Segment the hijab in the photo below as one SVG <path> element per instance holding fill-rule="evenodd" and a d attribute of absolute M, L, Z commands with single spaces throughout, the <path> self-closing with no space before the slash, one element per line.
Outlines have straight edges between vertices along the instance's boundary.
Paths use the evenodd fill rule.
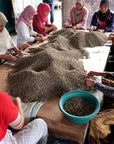
<path fill-rule="evenodd" d="M 28 6 L 27 6 L 21 14 L 18 20 L 17 21 L 15 28 L 17 29 L 18 23 L 21 21 L 23 21 L 25 24 L 30 26 L 32 23 L 32 19 L 31 21 L 30 17 L 36 15 L 34 14 L 38 14 L 37 13 L 34 8 L 30 5 Z"/>
<path fill-rule="evenodd" d="M 106 22 L 107 20 L 111 18 L 111 12 L 109 8 L 109 1 L 107 0 L 101 0 L 100 4 L 100 8 L 102 5 L 105 5 L 108 9 L 106 13 L 102 13 L 101 11 L 98 11 L 97 16 L 98 17 L 100 21 Z"/>
<path fill-rule="evenodd" d="M 76 0 L 76 3 L 80 3 L 82 6 L 83 7 L 79 10 L 75 7 L 71 10 L 70 14 L 71 18 L 71 22 L 73 26 L 79 23 L 83 20 L 85 10 L 84 7 L 84 1 L 82 0 Z"/>
<path fill-rule="evenodd" d="M 8 49 L 16 47 L 15 46 L 15 45 L 10 36 L 7 30 L 6 29 L 5 27 L 1 33 L 0 31 L 0 54 L 5 54 L 7 50 Z M 6 24 L 4 23 L 8 22 L 7 18 L 5 16 L 1 11 L 0 13 L 0 26 Z"/>
<path fill-rule="evenodd" d="M 37 10 L 38 14 L 42 21 L 42 22 L 46 22 L 47 20 L 47 19 L 44 15 L 45 12 L 50 12 L 51 10 L 49 5 L 45 3 L 40 3 L 37 8 Z"/>
<path fill-rule="evenodd" d="M 0 13 L 0 26 L 1 26 L 7 23 L 8 21 L 4 14 L 1 12 Z"/>

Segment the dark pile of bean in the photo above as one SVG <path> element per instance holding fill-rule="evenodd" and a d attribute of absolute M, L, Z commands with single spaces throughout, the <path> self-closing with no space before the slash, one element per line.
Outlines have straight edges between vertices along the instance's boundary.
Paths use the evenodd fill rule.
<path fill-rule="evenodd" d="M 79 97 L 75 97 L 71 98 L 65 102 L 64 106 L 64 110 L 68 113 L 72 115 L 79 116 L 85 116 L 90 114 L 93 113 L 94 109 L 91 103 L 86 100 L 86 99 Z"/>

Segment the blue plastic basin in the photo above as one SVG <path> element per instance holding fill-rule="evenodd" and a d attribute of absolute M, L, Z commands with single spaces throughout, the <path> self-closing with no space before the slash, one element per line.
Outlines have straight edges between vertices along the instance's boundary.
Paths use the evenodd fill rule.
<path fill-rule="evenodd" d="M 69 121 L 76 123 L 79 123 L 80 124 L 89 122 L 99 111 L 100 109 L 100 104 L 96 97 L 90 93 L 85 91 L 73 91 L 66 93 L 60 98 L 59 103 L 59 107 L 61 111 L 66 117 Z M 85 116 L 75 116 L 68 113 L 64 110 L 64 105 L 67 100 L 73 97 L 80 97 L 85 99 L 91 103 L 94 109 L 94 112 L 89 115 Z"/>

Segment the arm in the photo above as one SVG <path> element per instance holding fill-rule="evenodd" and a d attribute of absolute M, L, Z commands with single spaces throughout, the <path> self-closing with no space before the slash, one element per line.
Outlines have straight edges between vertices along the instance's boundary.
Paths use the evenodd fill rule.
<path fill-rule="evenodd" d="M 40 31 L 41 33 L 45 32 L 45 28 L 46 27 L 42 26 L 42 23 L 38 15 L 35 15 L 33 21 L 33 29 L 36 31 Z"/>
<path fill-rule="evenodd" d="M 18 115 L 16 119 L 12 122 L 8 125 L 10 126 L 14 129 L 21 129 L 23 127 L 24 123 L 24 114 L 22 109 L 21 100 L 18 96 L 17 98 L 15 98 L 13 102 L 14 102 L 14 103 L 17 107 L 18 111 Z"/>
<path fill-rule="evenodd" d="M 79 23 L 76 25 L 78 29 L 84 29 L 88 16 L 88 12 L 85 8 L 83 20 Z"/>
<path fill-rule="evenodd" d="M 13 62 L 17 60 L 18 59 L 14 56 L 5 54 L 1 54 L 0 57 L 0 59 L 2 59 L 6 60 L 10 62 Z"/>
<path fill-rule="evenodd" d="M 27 26 L 24 22 L 20 22 L 18 25 L 17 30 L 18 31 L 20 32 L 21 38 L 22 40 L 22 37 L 25 41 L 32 42 L 34 41 L 34 37 L 30 36 L 29 31 Z"/>
<path fill-rule="evenodd" d="M 107 96 L 112 97 L 114 98 L 114 87 L 112 87 L 102 84 L 98 82 L 96 82 L 93 80 L 89 79 L 85 79 L 84 81 L 86 85 L 90 87 L 93 86 L 94 86 L 94 88 L 102 92 L 107 95 Z"/>
<path fill-rule="evenodd" d="M 111 20 L 110 18 L 107 22 L 107 25 L 105 29 L 105 32 L 111 32 L 114 28 L 114 14 L 111 13 Z"/>
<path fill-rule="evenodd" d="M 104 72 L 100 72 L 90 71 L 87 75 L 88 78 L 94 76 L 103 76 L 103 77 L 107 74 Z"/>
<path fill-rule="evenodd" d="M 110 97 L 113 97 L 114 99 L 114 87 L 112 87 L 102 84 L 98 82 L 95 82 L 94 87 L 95 89 L 99 90 L 105 94 L 106 95 Z"/>
<path fill-rule="evenodd" d="M 90 28 L 90 31 L 92 31 L 97 29 L 97 13 L 96 11 L 92 17 Z"/>
<path fill-rule="evenodd" d="M 23 56 L 23 55 L 22 51 L 17 48 L 18 47 L 14 47 L 13 49 L 12 47 L 13 51 L 15 51 L 18 55 L 19 56 Z"/>

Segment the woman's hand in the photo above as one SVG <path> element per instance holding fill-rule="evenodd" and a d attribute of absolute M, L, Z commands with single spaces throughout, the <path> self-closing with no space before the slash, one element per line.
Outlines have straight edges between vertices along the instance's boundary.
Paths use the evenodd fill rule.
<path fill-rule="evenodd" d="M 87 75 L 88 78 L 94 76 L 98 76 L 98 72 L 92 71 L 90 71 Z"/>
<path fill-rule="evenodd" d="M 90 71 L 87 75 L 88 78 L 94 76 L 103 76 L 104 77 L 105 76 L 105 72 L 100 72 Z"/>
<path fill-rule="evenodd" d="M 35 40 L 38 41 L 43 42 L 44 41 L 44 37 L 43 36 L 41 37 L 35 37 Z"/>
<path fill-rule="evenodd" d="M 23 52 L 20 50 L 17 51 L 18 56 L 21 56 L 19 57 L 23 56 Z"/>
<path fill-rule="evenodd" d="M 86 79 L 85 78 L 84 82 L 87 86 L 92 87 L 90 86 L 94 86 L 95 82 L 94 80 Z"/>
<path fill-rule="evenodd" d="M 97 29 L 98 32 L 102 32 L 102 33 L 106 31 L 103 29 Z"/>
<path fill-rule="evenodd" d="M 14 62 L 18 59 L 16 57 L 11 55 L 4 54 L 0 56 L 0 59 L 2 59 L 6 60 L 10 62 Z"/>
<path fill-rule="evenodd" d="M 91 28 L 90 27 L 89 32 L 92 32 L 93 30 L 93 28 Z"/>
<path fill-rule="evenodd" d="M 108 38 L 109 40 L 113 40 L 111 39 L 114 38 L 114 34 L 110 34 Z"/>

